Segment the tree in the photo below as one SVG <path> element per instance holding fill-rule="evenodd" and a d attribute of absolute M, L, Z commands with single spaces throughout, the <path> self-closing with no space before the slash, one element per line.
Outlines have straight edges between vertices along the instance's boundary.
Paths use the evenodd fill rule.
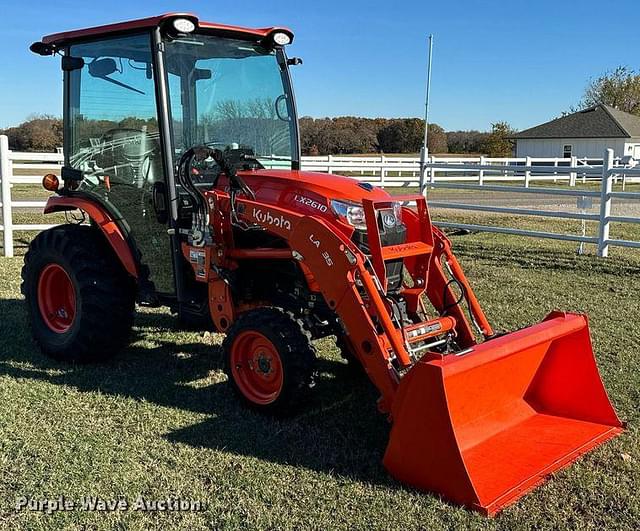
<path fill-rule="evenodd" d="M 446 133 L 447 143 L 449 153 L 481 153 L 483 150 L 483 146 L 489 133 L 475 130 L 471 130 L 467 131 L 454 131 Z"/>
<path fill-rule="evenodd" d="M 429 153 L 438 153 L 440 154 L 449 152 L 446 132 L 442 127 L 436 124 L 429 124 L 428 129 L 428 147 Z"/>
<path fill-rule="evenodd" d="M 416 119 L 406 119 L 402 120 L 391 120 L 377 132 L 377 141 L 382 152 L 389 153 L 416 152 L 420 147 L 422 134 L 422 130 L 420 120 Z"/>
<path fill-rule="evenodd" d="M 409 118 L 405 119 L 398 119 L 388 120 L 387 124 L 380 128 L 377 134 L 378 144 L 381 151 L 388 153 L 415 153 L 420 151 L 424 141 L 424 121 L 417 118 Z M 447 153 L 447 148 L 446 135 L 443 128 L 436 124 L 429 124 L 428 146 L 431 153 Z"/>
<path fill-rule="evenodd" d="M 506 122 L 503 121 L 492 124 L 492 132 L 487 136 L 481 150 L 491 157 L 508 157 L 512 155 L 513 151 L 513 142 L 508 138 L 515 133 L 515 130 Z"/>
<path fill-rule="evenodd" d="M 582 99 L 579 105 L 581 109 L 594 106 L 598 104 L 605 104 L 625 112 L 640 116 L 640 74 L 626 66 L 620 66 L 612 71 L 607 72 L 603 75 L 596 79 L 592 79 L 586 88 Z"/>
<path fill-rule="evenodd" d="M 304 117 L 299 120 L 302 152 L 306 155 L 353 153 L 368 153 L 378 151 L 378 143 L 376 134 L 380 126 L 380 119 L 375 119 L 352 117 L 345 117 L 316 119 L 309 117 Z"/>
<path fill-rule="evenodd" d="M 10 148 L 19 151 L 46 152 L 52 152 L 63 145 L 63 127 L 61 119 L 47 115 L 36 115 L 29 118 L 18 126 L 9 128 L 0 132 L 8 136 Z"/>

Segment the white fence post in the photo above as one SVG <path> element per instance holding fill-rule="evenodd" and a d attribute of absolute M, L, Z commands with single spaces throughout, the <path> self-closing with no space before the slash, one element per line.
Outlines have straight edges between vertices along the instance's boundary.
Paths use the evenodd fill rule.
<path fill-rule="evenodd" d="M 598 244 L 598 256 L 607 258 L 608 254 L 609 225 L 610 225 L 609 219 L 611 212 L 611 197 L 613 178 L 614 154 L 613 149 L 607 149 L 604 156 L 602 173 L 601 192 L 600 214 Z"/>
<path fill-rule="evenodd" d="M 385 186 L 385 176 L 386 172 L 385 167 L 385 156 L 381 155 L 380 177 L 380 186 L 383 187 Z"/>
<path fill-rule="evenodd" d="M 327 157 L 328 165 L 327 170 L 328 168 L 328 173 L 331 174 L 333 173 L 332 162 L 333 164 L 333 157 L 330 153 Z"/>
<path fill-rule="evenodd" d="M 431 183 L 435 183 L 436 177 L 436 170 L 432 168 L 429 168 L 429 182 Z M 429 156 L 428 161 L 432 165 L 435 161 L 435 157 L 433 156 Z"/>
<path fill-rule="evenodd" d="M 526 169 L 525 174 L 525 178 L 524 185 L 527 189 L 529 187 L 531 176 L 531 171 Z M 532 163 L 531 157 L 527 155 L 525 162 L 525 166 L 530 167 Z"/>
<path fill-rule="evenodd" d="M 577 175 L 575 169 L 577 166 L 577 157 L 572 155 L 571 160 L 571 166 L 573 170 L 573 171 L 570 172 L 570 179 L 569 183 L 571 187 L 575 187 L 576 183 Z"/>
<path fill-rule="evenodd" d="M 419 188 L 419 193 L 424 196 L 426 192 L 426 185 L 425 187 L 426 179 L 426 165 L 428 161 L 427 156 L 428 152 L 424 146 L 422 146 L 420 151 L 419 164 L 418 182 Z"/>
<path fill-rule="evenodd" d="M 0 181 L 2 208 L 3 238 L 3 249 L 5 257 L 13 257 L 14 252 L 13 245 L 12 211 L 11 198 L 11 173 L 10 153 L 7 135 L 0 135 Z"/>
<path fill-rule="evenodd" d="M 479 181 L 478 181 L 481 186 L 484 184 L 484 170 L 481 169 L 479 172 Z M 486 159 L 484 155 L 483 154 L 480 158 L 480 165 L 482 166 L 486 164 Z"/>

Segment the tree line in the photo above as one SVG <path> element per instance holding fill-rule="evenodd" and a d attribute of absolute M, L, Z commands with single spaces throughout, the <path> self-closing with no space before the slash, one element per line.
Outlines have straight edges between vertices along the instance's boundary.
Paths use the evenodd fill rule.
<path fill-rule="evenodd" d="M 299 119 L 302 154 L 307 155 L 388 153 L 418 153 L 423 145 L 424 135 L 424 121 L 417 118 L 396 119 L 345 117 L 316 119 L 308 117 Z M 428 142 L 429 150 L 432 154 L 454 153 L 486 153 L 495 156 L 507 156 L 511 154 L 511 144 L 507 137 L 514 132 L 506 123 L 493 124 L 492 132 L 466 131 L 445 132 L 438 124 L 429 124 Z M 52 152 L 63 145 L 63 131 L 62 120 L 52 116 L 43 115 L 31 117 L 17 126 L 4 129 L 0 133 L 8 136 L 10 148 L 17 151 Z M 85 122 L 81 120 L 77 127 L 82 130 L 82 137 L 88 137 L 93 132 L 97 137 L 105 128 L 114 127 L 139 128 L 143 125 L 156 129 L 155 120 L 142 120 L 132 117 L 118 123 L 89 120 Z"/>
<path fill-rule="evenodd" d="M 302 152 L 306 155 L 385 153 L 418 153 L 423 143 L 424 133 L 424 121 L 418 118 L 364 118 L 347 116 L 334 118 L 318 118 L 304 117 L 299 120 Z M 488 132 L 472 130 L 447 132 L 438 124 L 429 124 L 428 145 L 430 153 L 483 154 L 491 156 L 509 156 L 513 152 L 510 137 L 515 131 L 505 122 L 495 122 Z M 571 112 L 602 103 L 633 114 L 640 116 L 640 72 L 625 66 L 621 66 L 589 81 L 579 104 Z M 11 149 L 21 151 L 50 152 L 62 145 L 62 121 L 58 118 L 47 115 L 31 117 L 18 126 L 0 130 L 0 134 L 7 134 Z M 125 119 L 127 127 L 136 127 L 138 118 Z"/>

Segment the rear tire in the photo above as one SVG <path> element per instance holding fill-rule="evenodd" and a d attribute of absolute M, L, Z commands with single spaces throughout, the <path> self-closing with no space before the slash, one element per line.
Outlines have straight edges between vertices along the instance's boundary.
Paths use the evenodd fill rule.
<path fill-rule="evenodd" d="M 113 355 L 127 343 L 133 322 L 135 303 L 135 282 L 126 273 L 101 235 L 92 226 L 64 225 L 40 233 L 32 242 L 26 255 L 22 273 L 22 292 L 25 297 L 33 338 L 43 353 L 58 360 L 80 363 L 103 360 Z"/>
<path fill-rule="evenodd" d="M 226 372 L 232 387 L 246 405 L 263 413 L 285 415 L 294 412 L 303 399 L 305 392 L 313 385 L 313 372 L 316 351 L 311 342 L 311 334 L 304 329 L 302 321 L 278 308 L 261 308 L 244 313 L 231 326 L 223 343 L 223 348 Z"/>

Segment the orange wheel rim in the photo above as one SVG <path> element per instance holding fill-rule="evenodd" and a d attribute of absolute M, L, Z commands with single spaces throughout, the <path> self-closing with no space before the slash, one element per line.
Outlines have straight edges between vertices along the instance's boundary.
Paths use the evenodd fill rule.
<path fill-rule="evenodd" d="M 282 362 L 277 350 L 271 341 L 261 333 L 254 331 L 246 331 L 239 334 L 234 341 L 231 350 L 231 372 L 237 387 L 248 400 L 258 405 L 267 405 L 274 402 L 282 391 L 284 376 Z"/>
<path fill-rule="evenodd" d="M 39 275 L 37 293 L 39 310 L 46 325 L 53 331 L 57 333 L 66 333 L 73 324 L 76 313 L 76 298 L 75 289 L 70 277 L 62 266 L 53 263 L 46 266 Z"/>

